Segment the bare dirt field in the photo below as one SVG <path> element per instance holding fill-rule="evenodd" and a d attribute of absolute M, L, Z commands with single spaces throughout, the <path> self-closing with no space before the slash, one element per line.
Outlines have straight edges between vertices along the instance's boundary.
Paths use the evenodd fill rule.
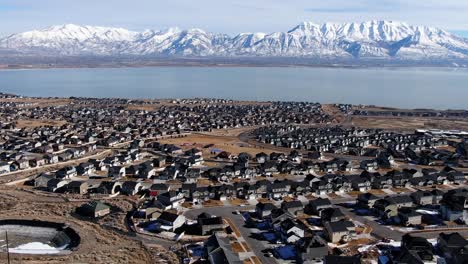
<path fill-rule="evenodd" d="M 206 132 L 206 133 L 201 132 L 198 134 L 201 134 L 213 136 L 219 136 L 234 137 L 238 137 L 241 133 L 253 130 L 261 126 L 253 126 L 251 127 L 236 128 L 226 129 L 217 129 L 210 132 Z"/>
<path fill-rule="evenodd" d="M 345 116 L 344 115 L 335 105 L 331 104 L 323 104 L 322 106 L 322 110 L 327 114 L 333 117 L 335 123 L 336 122 L 342 122 L 345 120 Z"/>
<path fill-rule="evenodd" d="M 377 128 L 395 130 L 408 130 L 406 131 L 425 128 L 428 129 L 432 128 L 437 129 L 451 129 L 468 130 L 468 121 L 457 120 L 422 118 L 381 117 L 352 117 L 351 121 L 351 125 L 358 127 L 369 128 Z"/>
<path fill-rule="evenodd" d="M 258 148 L 241 141 L 235 136 L 210 135 L 206 134 L 193 134 L 186 137 L 178 138 L 172 138 L 164 139 L 160 140 L 161 143 L 177 145 L 183 149 L 197 148 L 203 151 L 204 157 L 210 157 L 212 149 L 218 149 L 222 151 L 226 151 L 232 154 L 238 154 L 242 152 L 246 152 L 250 154 L 254 155 L 260 152 L 270 153 L 273 151 L 266 149 Z M 205 145 L 214 144 L 209 148 L 203 148 Z"/>
<path fill-rule="evenodd" d="M 65 223 L 69 225 L 79 233 L 81 240 L 80 245 L 71 253 L 67 255 L 27 255 L 11 254 L 12 263 L 54 264 L 59 263 L 133 263 L 137 264 L 144 263 L 178 263 L 176 256 L 162 247 L 150 248 L 130 235 L 125 224 L 125 213 L 134 206 L 134 202 L 128 198 L 121 198 L 104 201 L 112 206 L 112 213 L 98 220 L 91 220 L 82 218 L 74 213 L 75 209 L 86 201 L 72 202 L 59 197 L 38 196 L 34 194 L 2 186 L 0 197 L 0 207 L 2 211 L 0 219 L 36 219 L 55 222 Z M 0 263 L 6 260 L 6 254 L 0 253 Z"/>
<path fill-rule="evenodd" d="M 72 100 L 71 99 L 63 98 L 1 98 L 0 102 L 2 102 L 23 103 L 28 105 L 22 106 L 27 108 L 30 107 L 41 107 L 56 106 L 70 104 Z"/>
<path fill-rule="evenodd" d="M 32 128 L 44 126 L 61 126 L 67 123 L 65 121 L 57 120 L 36 120 L 32 119 L 34 120 L 17 120 L 16 125 L 17 128 Z"/>

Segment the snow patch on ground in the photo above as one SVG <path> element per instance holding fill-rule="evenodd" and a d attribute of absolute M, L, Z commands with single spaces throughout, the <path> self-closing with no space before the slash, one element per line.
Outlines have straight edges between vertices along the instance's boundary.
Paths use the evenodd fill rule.
<path fill-rule="evenodd" d="M 61 252 L 62 250 L 66 248 L 66 246 L 60 248 L 56 248 L 46 244 L 38 242 L 32 242 L 30 243 L 24 244 L 14 248 L 9 249 L 10 254 L 11 253 L 26 254 L 57 254 Z"/>
<path fill-rule="evenodd" d="M 401 247 L 401 241 L 391 241 L 389 242 L 379 242 L 375 244 L 365 245 L 359 248 L 358 247 L 358 252 L 362 253 L 374 248 L 375 247 L 379 245 L 387 246 L 391 246 L 392 247 L 397 248 Z"/>

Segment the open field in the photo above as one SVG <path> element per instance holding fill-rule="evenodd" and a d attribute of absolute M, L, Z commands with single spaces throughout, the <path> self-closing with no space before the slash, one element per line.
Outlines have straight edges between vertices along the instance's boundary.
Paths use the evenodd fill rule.
<path fill-rule="evenodd" d="M 186 150 L 192 148 L 198 148 L 202 150 L 205 157 L 210 157 L 211 153 L 210 149 L 217 149 L 228 152 L 232 154 L 238 154 L 242 152 L 246 152 L 250 154 L 254 155 L 260 152 L 264 152 L 268 154 L 272 152 L 272 150 L 265 149 L 254 147 L 249 144 L 240 141 L 237 137 L 233 136 L 210 135 L 206 134 L 193 134 L 185 137 L 177 138 L 173 138 L 163 139 L 159 141 L 162 143 L 169 144 L 173 144 L 178 146 Z M 209 144 L 214 144 L 209 148 L 202 148 Z"/>
<path fill-rule="evenodd" d="M 333 117 L 334 121 L 338 122 L 342 122 L 345 120 L 345 116 L 344 115 L 340 110 L 339 108 L 332 104 L 323 104 L 322 106 L 322 110 L 327 114 Z"/>
<path fill-rule="evenodd" d="M 254 129 L 259 127 L 260 126 L 257 126 L 253 127 L 245 127 L 241 128 L 223 129 L 217 129 L 210 132 L 200 132 L 199 134 L 214 136 L 234 137 L 237 137 L 242 133 L 253 130 Z"/>
<path fill-rule="evenodd" d="M 20 104 L 26 104 L 22 107 L 28 108 L 29 107 L 44 107 L 53 106 L 66 105 L 71 103 L 72 101 L 71 99 L 63 98 L 0 98 L 0 102 L 8 102 Z"/>
<path fill-rule="evenodd" d="M 22 128 L 32 128 L 44 126 L 61 126 L 67 123 L 65 121 L 57 120 L 18 120 L 16 123 L 16 127 L 21 129 Z"/>
<path fill-rule="evenodd" d="M 420 118 L 398 117 L 352 117 L 351 120 L 350 125 L 358 127 L 369 128 L 377 128 L 395 130 L 406 131 L 425 128 L 428 129 L 451 129 L 468 130 L 468 121 L 456 120 L 442 119 Z"/>

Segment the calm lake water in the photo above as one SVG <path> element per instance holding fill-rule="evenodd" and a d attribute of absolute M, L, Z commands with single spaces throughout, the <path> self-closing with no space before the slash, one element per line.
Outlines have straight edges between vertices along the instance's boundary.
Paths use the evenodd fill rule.
<path fill-rule="evenodd" d="M 96 97 L 153 98 L 184 98 L 203 97 L 245 100 L 279 100 L 310 101 L 328 103 L 370 104 L 408 108 L 468 109 L 468 69 L 411 68 L 388 69 L 384 68 L 374 69 L 314 68 L 220 67 L 153 67 L 155 68 L 75 69 L 18 70 L 0 70 L 0 91 L 29 96 L 55 96 L 64 97 L 73 96 Z"/>

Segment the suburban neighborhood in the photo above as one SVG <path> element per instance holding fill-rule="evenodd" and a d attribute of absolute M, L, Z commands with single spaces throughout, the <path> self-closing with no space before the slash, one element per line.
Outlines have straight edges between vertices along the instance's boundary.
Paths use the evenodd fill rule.
<path fill-rule="evenodd" d="M 140 100 L 99 98 L 36 98 L 2 94 L 0 105 L 0 181 L 3 202 L 0 207 L 1 221 L 25 218 L 69 224 L 81 236 L 80 243 L 57 257 L 75 261 L 90 261 L 85 252 L 93 247 L 91 241 L 119 239 L 129 252 L 137 248 L 161 263 L 433 263 L 462 264 L 468 261 L 468 203 L 467 177 L 468 173 L 468 134 L 463 126 L 451 129 L 444 125 L 451 120 L 468 123 L 466 112 L 388 110 L 349 105 L 326 105 L 304 102 L 248 102 L 218 99 L 192 99 Z M 440 126 L 392 128 L 393 119 L 426 118 L 440 121 Z M 138 263 L 138 258 L 114 260 L 108 253 L 105 263 Z M 385 126 L 377 127 L 370 121 L 362 126 L 362 117 L 386 120 Z M 37 216 L 24 214 L 23 203 L 39 210 Z M 39 256 L 34 257 L 41 263 L 53 263 L 54 255 Z M 14 253 L 14 258 L 21 260 L 24 256 Z M 114 250 L 108 242 L 106 252 Z"/>

